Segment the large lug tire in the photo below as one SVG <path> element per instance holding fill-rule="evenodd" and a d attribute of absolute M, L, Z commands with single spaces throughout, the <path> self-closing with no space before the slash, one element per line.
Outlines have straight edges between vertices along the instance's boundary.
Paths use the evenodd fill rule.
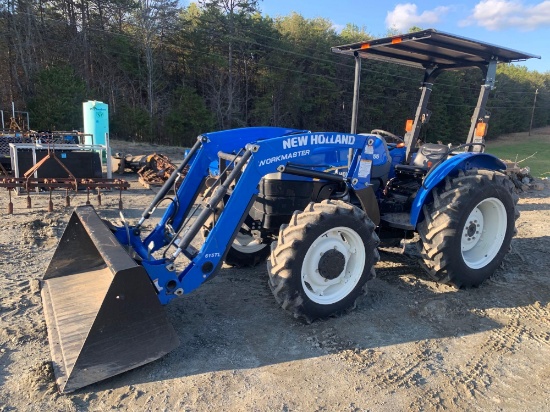
<path fill-rule="evenodd" d="M 375 226 L 362 210 L 344 202 L 327 200 L 318 203 L 312 203 L 302 212 L 295 212 L 289 224 L 281 226 L 278 241 L 271 244 L 271 255 L 268 261 L 269 285 L 278 303 L 295 317 L 303 320 L 309 323 L 317 319 L 341 314 L 355 307 L 356 300 L 365 290 L 366 282 L 374 276 L 374 266 L 379 259 L 377 247 L 379 240 L 375 232 Z"/>
<path fill-rule="evenodd" d="M 242 229 L 241 229 L 237 235 L 226 256 L 225 263 L 232 266 L 241 267 L 250 267 L 255 266 L 266 260 L 270 253 L 269 243 L 255 238 Z"/>
<path fill-rule="evenodd" d="M 473 169 L 465 172 L 460 171 L 457 177 L 446 179 L 445 186 L 433 189 L 433 202 L 425 205 L 423 209 L 425 219 L 417 226 L 420 238 L 423 266 L 431 277 L 438 282 L 459 287 L 477 287 L 493 274 L 500 265 L 505 255 L 509 251 L 512 237 L 516 234 L 515 221 L 519 216 L 517 208 L 518 197 L 515 193 L 513 183 L 504 174 L 494 171 Z"/>

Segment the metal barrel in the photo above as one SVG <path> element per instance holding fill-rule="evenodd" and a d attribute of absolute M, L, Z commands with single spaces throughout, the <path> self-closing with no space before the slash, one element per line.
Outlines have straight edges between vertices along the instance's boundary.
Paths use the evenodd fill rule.
<path fill-rule="evenodd" d="M 42 281 L 42 298 L 54 371 L 59 392 L 69 392 L 148 363 L 161 357 L 179 345 L 179 340 L 158 299 L 156 289 L 143 267 L 136 264 L 90 205 L 75 208 Z"/>

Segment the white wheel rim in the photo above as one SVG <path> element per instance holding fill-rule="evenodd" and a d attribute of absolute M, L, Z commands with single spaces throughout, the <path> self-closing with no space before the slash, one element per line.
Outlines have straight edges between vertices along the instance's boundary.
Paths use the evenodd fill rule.
<path fill-rule="evenodd" d="M 315 240 L 308 250 L 303 261 L 301 275 L 302 287 L 309 299 L 318 304 L 329 305 L 341 301 L 355 288 L 361 277 L 364 269 L 366 254 L 362 239 L 353 229 L 346 227 L 335 227 L 325 232 Z M 319 263 L 323 254 L 331 250 L 335 250 L 341 253 L 345 258 L 344 268 L 338 276 L 333 279 L 327 279 L 319 273 Z"/>
<path fill-rule="evenodd" d="M 252 254 L 258 252 L 268 246 L 267 244 L 261 243 L 261 239 L 256 239 L 252 236 L 244 233 L 239 232 L 236 237 L 232 245 L 233 249 L 234 249 L 242 253 Z"/>
<path fill-rule="evenodd" d="M 480 202 L 471 212 L 466 221 L 461 233 L 461 251 L 463 259 L 466 265 L 473 269 L 479 269 L 484 267 L 490 263 L 499 252 L 504 241 L 507 229 L 507 215 L 505 206 L 498 198 L 487 198 Z"/>

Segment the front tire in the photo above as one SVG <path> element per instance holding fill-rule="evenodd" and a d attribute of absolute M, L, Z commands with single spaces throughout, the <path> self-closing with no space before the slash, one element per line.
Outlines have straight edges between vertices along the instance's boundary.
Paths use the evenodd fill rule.
<path fill-rule="evenodd" d="M 460 171 L 457 177 L 447 179 L 444 187 L 435 188 L 432 193 L 434 198 L 433 202 L 424 206 L 425 220 L 419 224 L 418 229 L 421 240 L 421 253 L 425 269 L 434 280 L 457 287 L 477 287 L 491 276 L 500 265 L 505 255 L 509 251 L 512 237 L 516 234 L 515 221 L 520 215 L 516 207 L 518 199 L 511 181 L 501 172 L 474 169 L 464 172 Z"/>
<path fill-rule="evenodd" d="M 276 299 L 282 307 L 296 317 L 304 320 L 309 323 L 316 319 L 341 314 L 354 307 L 357 299 L 363 292 L 366 282 L 374 276 L 374 266 L 379 258 L 377 247 L 379 240 L 374 230 L 375 226 L 362 210 L 344 202 L 326 200 L 320 203 L 312 203 L 302 212 L 295 212 L 289 224 L 281 227 L 278 242 L 273 242 L 271 256 L 268 262 L 269 285 Z"/>

